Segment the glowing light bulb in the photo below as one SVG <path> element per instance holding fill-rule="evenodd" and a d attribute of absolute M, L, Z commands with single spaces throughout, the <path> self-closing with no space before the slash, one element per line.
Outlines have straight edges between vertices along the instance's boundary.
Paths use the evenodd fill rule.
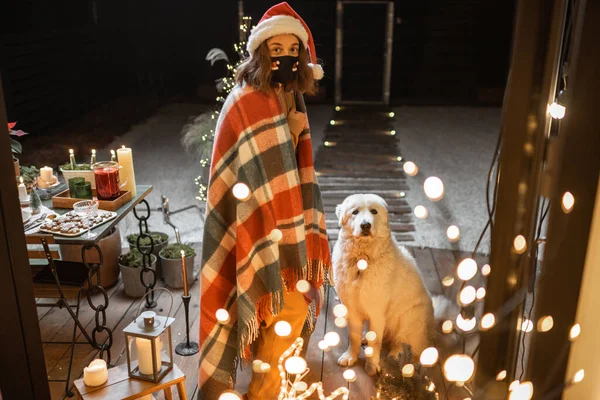
<path fill-rule="evenodd" d="M 400 162 L 401 161 L 404 159 L 400 156 L 399 156 L 395 158 L 397 159 L 396 160 Z"/>
<path fill-rule="evenodd" d="M 344 379 L 348 382 L 352 382 L 356 381 L 356 374 L 354 370 L 352 369 L 348 369 L 344 371 L 343 374 Z"/>
<path fill-rule="evenodd" d="M 460 355 L 456 354 L 449 357 L 445 362 L 443 367 L 444 375 L 448 381 L 453 382 L 467 382 L 473 375 L 475 367 L 474 363 L 471 357 L 464 355 Z"/>
<path fill-rule="evenodd" d="M 565 115 L 566 111 L 566 107 L 555 102 L 554 102 L 548 106 L 548 111 L 552 117 L 552 118 L 557 119 L 562 119 Z"/>
<path fill-rule="evenodd" d="M 415 369 L 413 364 L 407 364 L 402 367 L 402 373 L 403 377 L 411 377 L 414 375 Z"/>
<path fill-rule="evenodd" d="M 310 289 L 311 285 L 310 284 L 307 280 L 299 280 L 296 285 L 296 289 L 301 293 L 307 293 Z"/>
<path fill-rule="evenodd" d="M 524 319 L 520 325 L 520 329 L 525 332 L 531 332 L 533 329 L 533 323 L 532 321 L 528 319 Z"/>
<path fill-rule="evenodd" d="M 283 237 L 283 236 L 282 232 L 278 229 L 274 229 L 270 232 L 269 236 L 270 240 L 276 243 L 280 241 Z"/>
<path fill-rule="evenodd" d="M 318 347 L 323 351 L 325 351 L 329 350 L 329 346 L 325 340 L 320 340 L 318 343 Z"/>
<path fill-rule="evenodd" d="M 388 114 L 390 118 L 393 118 L 395 115 L 395 113 L 393 112 L 391 112 Z"/>
<path fill-rule="evenodd" d="M 552 316 L 544 316 L 538 320 L 537 327 L 538 331 L 542 332 L 546 332 L 552 329 L 554 324 Z"/>
<path fill-rule="evenodd" d="M 434 201 L 438 201 L 443 198 L 444 194 L 444 186 L 442 181 L 437 177 L 433 176 L 427 178 L 424 182 L 423 188 L 426 195 L 430 200 Z"/>
<path fill-rule="evenodd" d="M 339 305 L 334 306 L 333 311 L 334 316 L 339 317 L 346 317 L 348 313 L 348 310 L 346 306 L 342 304 L 337 304 Z"/>
<path fill-rule="evenodd" d="M 390 135 L 394 136 L 396 133 L 396 131 L 395 130 L 391 130 L 390 133 Z"/>
<path fill-rule="evenodd" d="M 223 392 L 219 397 L 218 400 L 241 400 L 242 398 L 241 396 L 234 392 L 228 391 L 227 392 Z"/>
<path fill-rule="evenodd" d="M 434 347 L 431 347 L 427 348 L 421 353 L 420 358 L 420 363 L 425 366 L 431 366 L 435 364 L 438 360 L 439 356 L 438 350 Z"/>
<path fill-rule="evenodd" d="M 307 362 L 301 357 L 297 356 L 293 356 L 288 358 L 285 362 L 284 366 L 286 371 L 290 374 L 294 375 L 301 374 L 306 371 L 307 367 Z"/>
<path fill-rule="evenodd" d="M 526 240 L 523 235 L 517 235 L 514 240 L 513 243 L 513 247 L 515 251 L 517 254 L 521 254 L 525 252 L 527 248 L 527 245 Z"/>
<path fill-rule="evenodd" d="M 418 171 L 418 167 L 415 163 L 411 161 L 408 161 L 403 164 L 403 169 L 405 173 L 409 176 L 413 176 L 417 175 Z"/>
<path fill-rule="evenodd" d="M 482 268 L 481 272 L 483 276 L 488 276 L 491 272 L 491 268 L 489 264 L 485 264 Z"/>
<path fill-rule="evenodd" d="M 433 392 L 435 389 L 436 388 L 434 383 L 431 380 L 426 388 L 429 392 Z"/>
<path fill-rule="evenodd" d="M 364 350 L 366 358 L 367 357 L 372 357 L 374 352 L 374 348 L 370 346 L 366 346 Z"/>
<path fill-rule="evenodd" d="M 336 145 L 336 142 L 326 141 L 325 140 L 324 145 L 327 147 L 332 147 Z"/>
<path fill-rule="evenodd" d="M 329 346 L 329 347 L 333 347 L 337 346 L 340 342 L 340 337 L 338 333 L 332 331 L 325 334 L 324 339 Z"/>
<path fill-rule="evenodd" d="M 477 322 L 475 317 L 470 319 L 464 319 L 461 314 L 458 314 L 458 315 L 456 319 L 456 325 L 462 330 L 466 332 L 473 330 L 475 327 Z"/>
<path fill-rule="evenodd" d="M 307 390 L 308 388 L 308 384 L 305 382 L 301 381 L 294 383 L 295 390 L 299 392 L 303 392 Z"/>
<path fill-rule="evenodd" d="M 362 271 L 366 270 L 368 266 L 368 262 L 366 260 L 362 259 L 359 259 L 357 263 L 357 268 Z"/>
<path fill-rule="evenodd" d="M 510 393 L 509 400 L 530 400 L 533 396 L 533 384 L 527 381 L 518 384 Z"/>
<path fill-rule="evenodd" d="M 580 370 L 575 373 L 573 380 L 574 383 L 578 383 L 582 381 L 584 378 L 585 374 L 583 369 Z"/>
<path fill-rule="evenodd" d="M 496 377 L 496 380 L 500 381 L 505 379 L 507 375 L 507 371 L 505 370 L 503 370 L 498 373 Z"/>
<path fill-rule="evenodd" d="M 476 298 L 476 291 L 474 287 L 472 286 L 466 286 L 460 291 L 459 298 L 460 303 L 465 306 L 471 304 Z"/>
<path fill-rule="evenodd" d="M 487 313 L 482 317 L 481 322 L 481 328 L 484 329 L 489 329 L 495 325 L 495 316 L 491 313 Z"/>
<path fill-rule="evenodd" d="M 452 286 L 452 285 L 454 282 L 454 278 L 450 276 L 447 276 L 443 278 L 442 283 L 443 286 L 448 287 Z"/>
<path fill-rule="evenodd" d="M 250 193 L 250 189 L 246 184 L 242 183 L 237 183 L 233 186 L 232 190 L 233 194 L 237 199 L 242 201 L 246 200 L 250 197 L 251 191 Z"/>
<path fill-rule="evenodd" d="M 347 319 L 344 317 L 337 317 L 334 322 L 337 328 L 343 328 L 347 326 Z"/>
<path fill-rule="evenodd" d="M 224 309 L 218 309 L 216 312 L 216 317 L 219 322 L 224 323 L 228 323 L 230 319 L 229 313 Z"/>
<path fill-rule="evenodd" d="M 486 289 L 482 287 L 478 289 L 477 290 L 476 296 L 478 300 L 480 300 L 484 298 L 486 294 Z"/>
<path fill-rule="evenodd" d="M 253 372 L 260 373 L 261 371 L 261 366 L 263 362 L 261 360 L 257 359 L 252 362 L 252 368 Z"/>
<path fill-rule="evenodd" d="M 425 207 L 421 205 L 417 205 L 414 210 L 414 213 L 417 218 L 422 219 L 426 219 L 428 216 L 428 211 Z"/>
<path fill-rule="evenodd" d="M 579 323 L 578 323 L 574 325 L 573 326 L 570 331 L 570 340 L 574 340 L 575 339 L 580 335 L 581 331 L 581 327 Z"/>
<path fill-rule="evenodd" d="M 292 329 L 290 324 L 286 321 L 278 321 L 275 325 L 275 332 L 278 336 L 283 337 L 288 337 L 291 333 Z"/>
<path fill-rule="evenodd" d="M 330 120 L 330 125 L 334 126 L 336 123 L 336 121 L 334 120 Z"/>
<path fill-rule="evenodd" d="M 340 106 L 336 106 L 335 109 L 335 111 L 340 111 L 341 109 L 341 107 Z"/>
<path fill-rule="evenodd" d="M 567 214 L 571 212 L 575 202 L 574 196 L 569 192 L 568 191 L 563 194 L 561 205 L 563 212 Z"/>
<path fill-rule="evenodd" d="M 261 373 L 265 373 L 269 371 L 271 367 L 270 364 L 263 362 L 260 367 L 260 371 Z"/>
<path fill-rule="evenodd" d="M 442 331 L 447 334 L 452 332 L 453 328 L 453 323 L 451 322 L 453 321 L 447 320 L 443 322 L 442 327 Z"/>
<path fill-rule="evenodd" d="M 372 342 L 376 340 L 377 336 L 377 334 L 373 331 L 368 331 L 365 336 L 368 342 Z"/>
<path fill-rule="evenodd" d="M 509 391 L 512 391 L 517 388 L 520 383 L 520 381 L 518 380 L 516 380 L 512 382 L 511 383 L 509 386 Z"/>
<path fill-rule="evenodd" d="M 457 242 L 460 237 L 460 232 L 459 228 L 455 225 L 452 225 L 447 228 L 446 234 L 450 242 Z"/>
<path fill-rule="evenodd" d="M 467 281 L 471 279 L 476 275 L 477 271 L 477 264 L 475 260 L 471 258 L 464 258 L 459 264 L 457 268 L 457 274 L 460 279 Z"/>

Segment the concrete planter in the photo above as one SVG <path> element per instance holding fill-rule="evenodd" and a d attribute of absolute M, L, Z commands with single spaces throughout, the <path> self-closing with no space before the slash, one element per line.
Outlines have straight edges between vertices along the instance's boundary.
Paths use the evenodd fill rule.
<path fill-rule="evenodd" d="M 171 259 L 165 258 L 160 254 L 160 259 L 161 261 L 163 278 L 167 286 L 171 288 L 183 288 L 183 275 L 181 259 Z M 194 280 L 194 268 L 195 254 L 194 256 L 185 257 L 188 286 L 189 289 L 192 285 Z"/>
<path fill-rule="evenodd" d="M 95 181 L 94 170 L 63 170 L 61 167 L 60 170 L 63 175 L 66 184 L 68 185 L 68 180 L 72 178 L 79 177 L 83 177 L 86 181 L 91 183 L 92 190 L 96 188 Z"/>
<path fill-rule="evenodd" d="M 126 266 L 120 263 L 119 264 L 121 273 L 124 284 L 124 289 L 127 296 L 138 298 L 143 296 L 146 292 L 146 289 L 142 283 L 140 277 L 142 269 L 141 267 L 134 267 Z M 156 270 L 156 263 L 157 259 L 155 255 L 151 255 L 151 262 L 150 269 Z M 149 273 L 145 273 L 145 280 L 149 280 L 151 278 Z"/>
<path fill-rule="evenodd" d="M 168 245 L 169 235 L 163 232 L 148 232 L 151 233 L 160 234 L 163 239 L 162 243 L 156 244 L 155 242 L 152 254 L 158 258 L 160 251 Z M 162 268 L 161 261 L 159 258 L 156 267 L 156 271 L 157 279 L 162 278 Z M 128 235 L 127 240 L 131 249 L 137 247 L 136 240 L 132 240 L 133 235 Z M 141 246 L 139 250 L 143 252 L 150 250 L 150 246 Z"/>

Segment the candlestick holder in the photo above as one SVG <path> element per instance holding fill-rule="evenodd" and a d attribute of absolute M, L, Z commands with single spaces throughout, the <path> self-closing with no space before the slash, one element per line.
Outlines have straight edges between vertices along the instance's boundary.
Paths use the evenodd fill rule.
<path fill-rule="evenodd" d="M 187 295 L 188 296 L 182 295 L 185 313 L 186 331 L 186 341 L 182 342 L 177 345 L 175 351 L 178 355 L 185 356 L 190 356 L 196 354 L 199 350 L 199 346 L 197 342 L 190 341 L 189 334 L 189 305 L 191 296 Z"/>

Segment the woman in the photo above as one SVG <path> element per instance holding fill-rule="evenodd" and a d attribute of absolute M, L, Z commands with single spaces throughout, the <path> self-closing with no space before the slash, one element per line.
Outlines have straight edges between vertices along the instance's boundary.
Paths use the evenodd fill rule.
<path fill-rule="evenodd" d="M 311 140 L 301 93 L 314 93 L 316 80 L 323 76 L 322 68 L 317 64 L 313 41 L 308 27 L 287 3 L 280 3 L 267 11 L 250 35 L 247 46 L 250 57 L 237 70 L 237 84 L 225 102 L 217 125 L 211 165 L 203 245 L 201 286 L 199 398 L 205 400 L 217 400 L 221 393 L 233 387 L 237 360 L 259 360 L 270 365 L 269 372 L 253 374 L 247 397 L 251 400 L 276 399 L 281 383 L 277 366 L 279 357 L 298 337 L 311 332 L 322 298 L 321 287 L 331 264 L 322 201 L 313 166 Z M 278 321 L 288 322 L 292 332 L 286 337 L 277 336 L 274 327 Z M 309 286 L 310 290 L 297 291 L 298 288 Z"/>

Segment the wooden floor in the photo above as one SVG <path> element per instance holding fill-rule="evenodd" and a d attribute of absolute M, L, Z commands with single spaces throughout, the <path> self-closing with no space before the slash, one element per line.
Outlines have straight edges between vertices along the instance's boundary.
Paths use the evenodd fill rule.
<path fill-rule="evenodd" d="M 347 329 L 335 328 L 332 308 L 340 302 L 333 289 L 331 289 L 328 308 L 323 309 L 316 328 L 307 347 L 306 357 L 312 373 L 305 380 L 311 382 L 322 379 L 327 393 L 345 383 L 342 374 L 344 369 L 336 364 L 337 359 L 347 346 Z M 410 248 L 419 266 L 427 287 L 432 294 L 442 294 L 454 301 L 459 288 L 457 282 L 450 288 L 443 287 L 440 283 L 442 278 L 453 273 L 457 262 L 468 255 L 457 251 L 423 248 Z M 122 331 L 134 318 L 141 300 L 127 297 L 124 293 L 121 280 L 108 291 L 110 302 L 107 317 L 107 325 L 113 330 L 112 363 L 116 365 L 126 363 L 124 335 Z M 43 341 L 60 342 L 69 342 L 72 334 L 73 324 L 66 310 L 55 308 L 38 308 L 40 328 Z M 69 344 L 44 343 L 44 350 L 47 372 L 49 380 L 65 378 L 67 374 L 69 354 Z M 351 399 L 361 400 L 369 398 L 373 391 L 373 380 L 364 373 L 364 353 L 355 367 L 358 379 L 350 385 Z M 187 357 L 175 355 L 175 362 L 187 376 L 185 386 L 189 398 L 195 398 L 197 379 L 198 355 Z M 87 344 L 76 345 L 71 381 L 81 377 L 83 369 L 98 353 Z M 185 319 L 180 290 L 171 290 L 175 300 L 173 311 L 176 321 L 172 328 L 175 345 L 185 338 Z M 190 330 L 193 340 L 197 340 L 199 329 L 199 284 L 197 280 L 191 289 L 190 318 Z M 324 353 L 318 349 L 317 344 L 322 338 L 325 332 L 332 330 L 339 331 L 342 341 L 338 347 Z M 94 324 L 94 313 L 84 300 L 79 316 L 90 334 Z M 167 312 L 170 300 L 165 291 L 157 292 L 158 308 L 154 310 L 161 314 Z M 50 382 L 52 399 L 64 399 L 64 382 Z M 245 369 L 238 377 L 238 390 L 243 392 L 248 381 L 249 370 Z M 434 368 L 431 372 L 440 393 L 440 398 L 445 398 L 443 386 L 439 377 L 439 369 Z M 450 398 L 464 399 L 466 393 L 455 387 Z M 474 337 L 469 340 L 468 349 L 475 345 L 478 339 Z M 480 256 L 477 260 L 480 267 L 486 260 Z M 483 281 L 471 283 L 477 288 L 483 285 Z M 439 348 L 442 356 L 450 349 Z M 158 398 L 164 398 L 162 392 Z M 80 334 L 80 341 L 84 340 Z"/>

